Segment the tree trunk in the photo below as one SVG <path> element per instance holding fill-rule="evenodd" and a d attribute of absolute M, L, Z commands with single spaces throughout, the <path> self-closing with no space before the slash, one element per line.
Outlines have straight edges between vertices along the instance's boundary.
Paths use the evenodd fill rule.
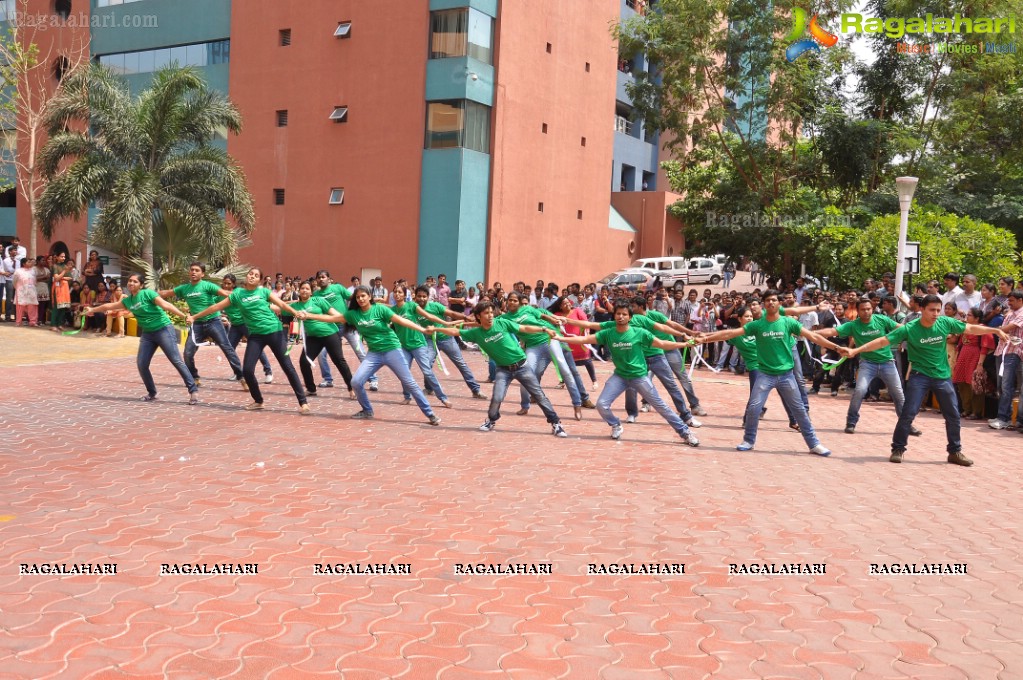
<path fill-rule="evenodd" d="M 153 249 L 153 221 L 151 216 L 144 226 L 145 231 L 141 255 L 143 259 L 154 273 L 156 272 Z M 153 283 L 158 290 L 159 287 L 159 281 Z"/>

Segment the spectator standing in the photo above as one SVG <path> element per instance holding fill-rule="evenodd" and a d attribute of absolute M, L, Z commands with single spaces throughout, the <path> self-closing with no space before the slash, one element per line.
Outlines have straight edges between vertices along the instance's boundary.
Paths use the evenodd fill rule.
<path fill-rule="evenodd" d="M 15 258 L 15 246 L 9 246 L 4 249 L 3 258 L 0 258 L 0 285 L 2 285 L 5 304 L 3 319 L 5 321 L 14 321 L 15 315 L 14 274 L 20 261 Z"/>
<path fill-rule="evenodd" d="M 20 265 L 13 274 L 14 288 L 14 299 L 16 307 L 16 313 L 15 320 L 17 325 L 22 325 L 24 316 L 28 318 L 28 325 L 34 327 L 38 326 L 38 309 L 37 284 L 35 272 L 36 268 L 26 266 L 28 258 L 24 258 L 20 261 Z"/>

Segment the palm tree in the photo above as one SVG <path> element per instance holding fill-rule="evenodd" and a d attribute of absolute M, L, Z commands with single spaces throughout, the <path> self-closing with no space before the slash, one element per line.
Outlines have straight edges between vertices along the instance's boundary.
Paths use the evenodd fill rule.
<path fill-rule="evenodd" d="M 241 128 L 241 116 L 235 106 L 221 93 L 208 89 L 195 68 L 166 68 L 155 73 L 151 86 L 132 98 L 125 82 L 100 65 L 92 65 L 66 76 L 62 92 L 52 100 L 46 123 L 50 139 L 40 153 L 41 169 L 49 182 L 35 209 L 42 233 L 49 238 L 57 221 L 68 216 L 78 219 L 92 200 L 101 205 L 90 239 L 122 254 L 138 256 L 154 272 L 167 262 L 154 262 L 154 235 L 180 234 L 188 250 L 164 244 L 163 253 L 188 253 L 221 263 L 234 262 L 239 244 L 251 233 L 255 220 L 252 200 L 242 170 L 226 152 L 211 143 L 224 129 L 237 133 Z"/>

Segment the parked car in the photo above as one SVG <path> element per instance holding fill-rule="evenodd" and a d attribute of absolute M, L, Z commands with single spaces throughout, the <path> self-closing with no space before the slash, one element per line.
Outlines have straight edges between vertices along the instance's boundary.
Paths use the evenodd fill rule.
<path fill-rule="evenodd" d="M 658 258 L 644 258 L 634 261 L 631 268 L 647 270 L 656 276 L 660 276 L 664 288 L 683 287 L 688 281 L 688 268 L 686 260 L 680 257 L 660 257 Z"/>
<path fill-rule="evenodd" d="M 704 283 L 708 283 L 715 285 L 722 280 L 722 269 L 720 264 L 714 259 L 706 257 L 695 257 L 688 260 L 687 265 L 687 284 Z"/>
<path fill-rule="evenodd" d="M 598 293 L 604 286 L 615 287 L 621 287 L 633 292 L 646 290 L 652 282 L 654 277 L 650 271 L 645 269 L 628 269 L 610 274 L 597 282 L 596 286 Z"/>

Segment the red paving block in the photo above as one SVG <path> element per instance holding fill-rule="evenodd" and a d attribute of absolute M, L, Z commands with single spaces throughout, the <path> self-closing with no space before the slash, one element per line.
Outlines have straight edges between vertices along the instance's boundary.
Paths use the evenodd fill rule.
<path fill-rule="evenodd" d="M 514 389 L 497 432 L 476 433 L 485 405 L 470 401 L 456 376 L 445 378 L 457 408 L 442 411 L 442 428 L 425 427 L 414 409 L 400 406 L 394 376 L 383 373 L 375 421 L 366 426 L 341 417 L 356 406 L 326 390 L 314 402 L 315 418 L 298 418 L 287 385 L 267 386 L 268 414 L 244 413 L 245 396 L 220 376 L 214 347 L 198 354 L 205 405 L 193 409 L 184 404 L 174 371 L 157 357 L 154 368 L 165 402 L 135 403 L 140 387 L 131 357 L 61 364 L 62 393 L 5 396 L 5 417 L 18 424 L 12 456 L 0 458 L 1 515 L 13 517 L 0 525 L 0 656 L 0 668 L 16 677 L 343 678 L 555 677 L 768 678 L 1023 677 L 1020 542 L 1014 519 L 1023 509 L 1016 483 L 1023 465 L 1013 451 L 1018 435 L 964 423 L 964 442 L 978 463 L 968 470 L 945 465 L 942 421 L 925 415 L 902 467 L 886 463 L 894 416 L 890 404 L 866 404 L 856 436 L 841 433 L 848 396 L 813 398 L 811 413 L 832 458 L 808 457 L 773 396 L 754 453 L 739 454 L 738 416 L 748 391 L 744 377 L 696 372 L 696 388 L 707 411 L 699 449 L 682 448 L 655 415 L 645 413 L 618 444 L 591 410 L 582 422 L 568 421 L 569 440 L 555 440 L 538 413 L 516 418 Z M 825 562 L 829 571 L 816 577 L 728 575 L 730 562 Z M 159 576 L 161 562 L 259 562 L 259 575 Z M 553 562 L 551 576 L 454 575 L 454 562 Z M 20 575 L 18 563 L 117 561 L 116 576 Z M 316 562 L 412 562 L 409 576 L 312 575 Z M 870 562 L 969 562 L 969 575 L 870 575 Z M 587 575 L 586 563 L 686 562 L 684 576 Z M 5 369 L 5 377 L 20 384 L 47 382 L 54 367 L 18 366 Z M 548 390 L 562 415 L 571 413 L 564 390 Z M 467 354 L 473 369 L 484 373 L 478 353 Z"/>

